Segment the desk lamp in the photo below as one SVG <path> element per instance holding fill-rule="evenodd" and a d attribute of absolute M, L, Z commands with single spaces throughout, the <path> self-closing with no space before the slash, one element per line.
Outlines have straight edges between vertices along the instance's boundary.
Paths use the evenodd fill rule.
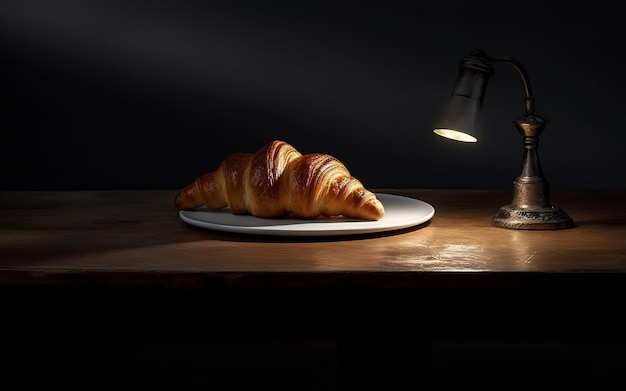
<path fill-rule="evenodd" d="M 535 104 L 530 82 L 524 69 L 517 60 L 506 57 L 489 57 L 483 50 L 474 49 L 470 54 L 460 61 L 457 81 L 444 116 L 434 131 L 438 135 L 462 142 L 477 142 L 477 119 L 483 100 L 488 80 L 494 73 L 491 62 L 503 62 L 512 65 L 521 78 L 525 94 L 525 114 L 513 123 L 523 137 L 524 150 L 521 175 L 513 182 L 513 198 L 510 204 L 502 207 L 492 219 L 492 225 L 500 228 L 535 230 L 551 230 L 571 228 L 574 224 L 572 219 L 561 209 L 549 203 L 549 185 L 542 172 L 537 149 L 540 135 L 545 128 L 547 121 L 542 116 L 535 113 Z"/>

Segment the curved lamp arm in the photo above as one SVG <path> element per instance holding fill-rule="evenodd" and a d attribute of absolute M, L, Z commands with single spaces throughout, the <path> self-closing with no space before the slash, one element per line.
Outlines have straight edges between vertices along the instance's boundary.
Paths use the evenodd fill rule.
<path fill-rule="evenodd" d="M 510 64 L 516 70 L 520 77 L 523 84 L 524 89 L 525 93 L 525 104 L 526 114 L 530 115 L 535 114 L 535 105 L 534 100 L 535 100 L 529 78 L 525 70 L 519 61 L 513 58 L 509 57 L 487 57 L 488 60 L 495 62 L 505 62 Z"/>

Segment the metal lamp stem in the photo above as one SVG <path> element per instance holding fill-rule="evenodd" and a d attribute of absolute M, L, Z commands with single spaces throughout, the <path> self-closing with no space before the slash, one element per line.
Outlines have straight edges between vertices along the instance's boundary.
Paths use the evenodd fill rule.
<path fill-rule="evenodd" d="M 550 203 L 549 184 L 542 172 L 538 151 L 539 137 L 544 130 L 547 122 L 543 117 L 535 113 L 534 97 L 528 76 L 524 69 L 519 62 L 511 58 L 502 57 L 500 58 L 488 58 L 492 61 L 503 61 L 513 66 L 521 78 L 526 96 L 525 103 L 526 114 L 514 122 L 516 128 L 524 138 L 524 153 L 523 157 L 521 175 L 517 177 L 513 184 L 513 198 L 511 204 L 502 207 L 492 219 L 492 225 L 503 228 L 539 230 L 544 229 L 562 229 L 574 227 L 573 219 L 564 211 Z"/>

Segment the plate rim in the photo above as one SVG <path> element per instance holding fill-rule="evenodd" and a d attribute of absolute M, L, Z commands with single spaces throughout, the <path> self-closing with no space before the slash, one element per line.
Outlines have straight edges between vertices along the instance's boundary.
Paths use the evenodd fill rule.
<path fill-rule="evenodd" d="M 387 198 L 398 199 L 418 205 L 422 208 L 426 209 L 424 214 L 415 219 L 407 219 L 407 221 L 401 224 L 386 224 L 380 225 L 381 220 L 369 222 L 365 221 L 354 221 L 346 222 L 345 224 L 355 223 L 359 224 L 359 228 L 346 228 L 345 226 L 340 229 L 307 229 L 291 230 L 284 228 L 289 226 L 289 224 L 281 224 L 265 226 L 261 227 L 223 224 L 195 219 L 187 215 L 188 213 L 198 212 L 198 210 L 180 210 L 178 213 L 181 220 L 190 225 L 201 228 L 222 232 L 227 232 L 241 234 L 271 236 L 342 236 L 363 234 L 388 232 L 405 229 L 411 227 L 418 226 L 429 221 L 434 217 L 435 209 L 432 205 L 422 200 L 405 196 L 387 193 L 380 193 L 376 192 L 375 194 L 381 201 L 386 208 L 388 208 L 383 201 Z M 298 225 L 307 224 L 307 220 L 299 220 Z M 363 223 L 373 223 L 370 227 L 362 226 Z M 268 220 L 285 221 L 282 219 L 262 219 Z M 247 219 L 255 216 L 245 215 Z M 310 220 L 310 223 L 319 222 L 315 220 Z M 268 227 L 283 227 L 273 229 Z"/>

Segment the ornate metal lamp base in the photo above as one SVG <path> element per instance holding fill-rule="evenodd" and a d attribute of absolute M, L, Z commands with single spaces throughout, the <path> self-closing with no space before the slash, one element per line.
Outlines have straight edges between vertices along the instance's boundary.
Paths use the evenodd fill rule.
<path fill-rule="evenodd" d="M 572 228 L 574 225 L 572 218 L 566 214 L 563 210 L 557 207 L 553 206 L 534 208 L 526 208 L 513 205 L 508 205 L 502 207 L 492 219 L 492 225 L 503 228 L 526 230 L 554 230 Z"/>
<path fill-rule="evenodd" d="M 524 155 L 522 165 L 522 174 L 513 182 L 513 199 L 510 204 L 502 207 L 492 219 L 492 225 L 497 227 L 524 230 L 552 230 L 565 229 L 574 227 L 573 219 L 564 211 L 550 203 L 549 185 L 542 172 L 537 149 L 540 135 L 544 129 L 546 121 L 541 116 L 533 114 L 527 114 L 515 122 L 515 126 L 524 137 Z"/>

